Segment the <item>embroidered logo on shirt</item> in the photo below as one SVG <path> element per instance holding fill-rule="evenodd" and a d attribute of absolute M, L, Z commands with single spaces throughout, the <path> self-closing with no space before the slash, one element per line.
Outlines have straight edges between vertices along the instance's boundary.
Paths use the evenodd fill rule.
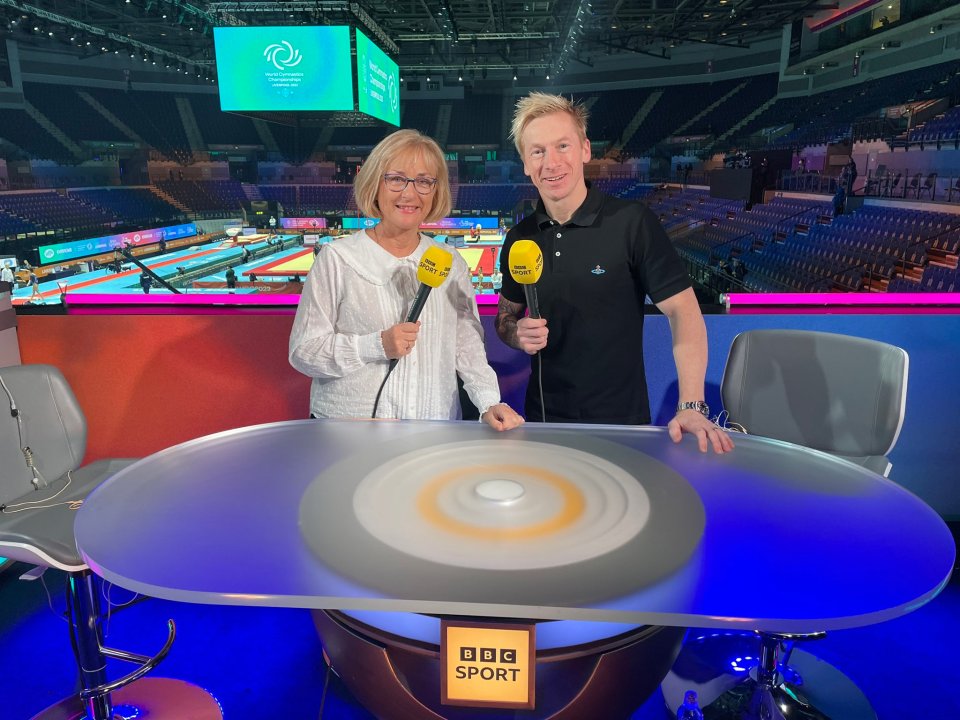
<path fill-rule="evenodd" d="M 595 275 L 601 275 L 605 273 L 606 271 L 598 265 L 592 270 L 591 269 L 591 273 Z"/>

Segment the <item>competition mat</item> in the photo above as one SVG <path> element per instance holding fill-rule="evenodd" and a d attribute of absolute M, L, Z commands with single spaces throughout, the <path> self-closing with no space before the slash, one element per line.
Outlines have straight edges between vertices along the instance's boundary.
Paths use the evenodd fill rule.
<path fill-rule="evenodd" d="M 547 597 L 561 605 L 595 602 L 630 594 L 683 567 L 700 542 L 706 521 L 702 502 L 687 481 L 665 464 L 626 446 L 584 434 L 538 433 L 535 439 L 479 438 L 473 428 L 451 425 L 430 433 L 368 447 L 322 470 L 305 491 L 299 510 L 299 527 L 308 546 L 323 563 L 345 576 L 388 594 L 409 588 L 413 577 L 419 592 L 470 602 L 497 601 L 507 594 L 513 602 L 537 604 Z"/>

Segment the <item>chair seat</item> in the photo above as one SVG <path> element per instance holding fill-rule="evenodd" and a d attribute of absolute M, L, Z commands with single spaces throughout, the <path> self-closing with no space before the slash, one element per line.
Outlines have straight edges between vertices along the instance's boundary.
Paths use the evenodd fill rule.
<path fill-rule="evenodd" d="M 0 513 L 0 555 L 13 559 L 37 565 L 53 567 L 70 572 L 85 570 L 86 566 L 77 550 L 74 535 L 74 521 L 76 511 L 62 504 L 47 508 L 25 509 L 18 513 L 15 506 L 20 503 L 28 503 L 49 498 L 65 485 L 67 476 L 63 476 L 38 491 L 31 491 L 7 503 L 12 512 Z M 136 461 L 135 459 L 108 459 L 89 464 L 71 473 L 72 480 L 68 489 L 48 503 L 52 504 L 84 499 L 96 487 L 118 471 Z"/>

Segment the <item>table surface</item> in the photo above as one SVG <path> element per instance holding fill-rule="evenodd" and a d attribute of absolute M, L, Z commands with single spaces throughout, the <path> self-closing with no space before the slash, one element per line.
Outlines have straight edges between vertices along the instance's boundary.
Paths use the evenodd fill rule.
<path fill-rule="evenodd" d="M 948 528 L 931 508 L 895 483 L 830 455 L 767 439 L 737 435 L 735 451 L 721 456 L 700 453 L 692 437 L 673 444 L 663 428 L 534 424 L 501 435 L 478 423 L 351 421 L 293 421 L 227 431 L 169 448 L 124 469 L 91 494 L 77 515 L 76 534 L 79 550 L 95 573 L 120 586 L 155 597 L 188 602 L 610 622 L 802 632 L 871 625 L 910 612 L 935 597 L 949 580 L 956 548 Z M 321 474 L 336 463 L 372 452 L 374 448 L 423 445 L 446 431 L 486 442 L 561 442 L 586 436 L 625 447 L 679 475 L 699 496 L 706 517 L 702 540 L 680 569 L 645 586 L 585 602 L 557 601 L 549 589 L 518 592 L 504 579 L 466 591 L 455 582 L 444 582 L 451 569 L 441 563 L 420 563 L 384 588 L 382 578 L 361 578 L 323 561 L 304 539 L 299 524 L 300 503 Z M 571 586 L 585 582 L 576 563 L 565 573 Z M 367 544 L 343 552 L 370 552 Z"/>

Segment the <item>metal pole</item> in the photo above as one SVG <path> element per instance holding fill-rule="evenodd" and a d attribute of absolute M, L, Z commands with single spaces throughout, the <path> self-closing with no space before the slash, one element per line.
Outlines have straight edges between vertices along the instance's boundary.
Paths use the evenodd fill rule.
<path fill-rule="evenodd" d="M 76 657 L 80 670 L 81 687 L 87 690 L 107 683 L 106 666 L 106 659 L 102 651 L 102 632 L 100 622 L 100 602 L 95 578 L 89 570 L 78 573 L 71 573 L 68 578 L 67 589 L 67 603 L 71 624 L 71 633 Z M 109 692 L 89 698 L 85 702 L 88 720 L 112 720 L 113 714 Z"/>

